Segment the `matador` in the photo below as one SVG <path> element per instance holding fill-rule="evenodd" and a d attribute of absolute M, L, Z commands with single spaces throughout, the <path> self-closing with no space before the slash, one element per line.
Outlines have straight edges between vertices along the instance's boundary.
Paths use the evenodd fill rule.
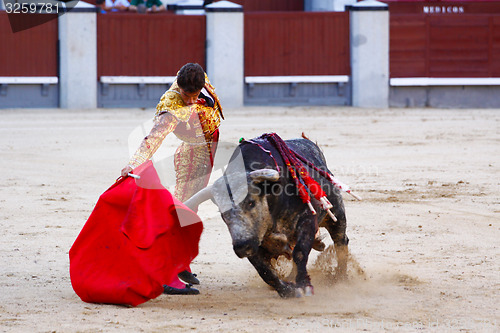
<path fill-rule="evenodd" d="M 121 173 L 124 178 L 137 167 L 150 159 L 158 149 L 167 135 L 173 132 L 182 142 L 175 152 L 174 163 L 176 178 L 175 197 L 183 202 L 203 188 L 208 184 L 219 137 L 219 128 L 223 115 L 219 99 L 205 72 L 199 64 L 188 63 L 180 69 L 175 80 L 169 89 L 162 96 L 156 108 L 153 127 L 150 132 L 142 141 L 137 150 Z M 186 287 L 179 281 L 169 286 L 165 286 L 165 294 L 196 294 L 200 292 L 196 289 L 192 288 L 190 284 L 199 284 L 196 275 L 187 270 L 179 273 L 179 278 L 189 283 Z"/>

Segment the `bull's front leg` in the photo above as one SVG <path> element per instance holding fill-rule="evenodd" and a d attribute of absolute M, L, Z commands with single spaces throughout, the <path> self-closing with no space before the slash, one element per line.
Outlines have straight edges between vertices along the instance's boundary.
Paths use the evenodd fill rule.
<path fill-rule="evenodd" d="M 295 285 L 291 283 L 281 280 L 273 267 L 270 262 L 271 256 L 264 249 L 260 248 L 257 254 L 248 258 L 251 263 L 255 268 L 260 276 L 265 282 L 276 290 L 280 296 L 285 298 L 297 296 L 296 291 Z"/>
<path fill-rule="evenodd" d="M 296 284 L 305 294 L 307 296 L 313 295 L 313 289 L 309 275 L 307 271 L 307 263 L 313 244 L 315 238 L 315 234 L 317 230 L 316 225 L 316 216 L 312 216 L 309 213 L 299 221 L 297 227 L 297 242 L 293 251 L 293 260 L 297 267 Z"/>
<path fill-rule="evenodd" d="M 347 266 L 349 258 L 349 254 L 348 247 L 349 239 L 346 234 L 346 218 L 343 204 L 340 198 L 336 206 L 335 212 L 335 216 L 338 217 L 336 223 L 329 218 L 325 221 L 325 225 L 334 243 L 337 256 L 338 265 L 336 269 L 336 277 L 339 279 L 347 279 Z M 331 202 L 335 202 L 335 197 L 329 198 Z"/>
<path fill-rule="evenodd" d="M 349 255 L 348 246 L 348 242 L 349 240 L 346 235 L 345 237 L 336 242 L 335 243 L 335 250 L 337 255 L 338 265 L 336 271 L 337 277 L 344 280 L 347 279 L 347 266 Z"/>

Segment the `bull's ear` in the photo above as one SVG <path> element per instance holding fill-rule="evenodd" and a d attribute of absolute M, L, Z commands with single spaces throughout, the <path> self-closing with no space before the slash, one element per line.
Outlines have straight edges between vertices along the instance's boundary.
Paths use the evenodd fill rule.
<path fill-rule="evenodd" d="M 259 169 L 261 170 L 256 170 L 249 173 L 250 178 L 254 184 L 262 183 L 262 182 L 266 181 L 270 182 L 274 182 L 278 181 L 280 177 L 279 172 L 273 169 Z"/>

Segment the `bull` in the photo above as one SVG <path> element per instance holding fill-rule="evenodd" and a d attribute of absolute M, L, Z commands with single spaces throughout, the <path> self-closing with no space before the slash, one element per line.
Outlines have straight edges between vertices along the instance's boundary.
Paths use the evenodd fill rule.
<path fill-rule="evenodd" d="M 276 147 L 267 140 L 261 137 L 242 142 L 236 148 L 222 177 L 216 180 L 213 185 L 205 188 L 184 203 L 195 210 L 200 203 L 211 199 L 218 207 L 222 217 L 230 232 L 234 251 L 239 258 L 247 258 L 255 268 L 262 279 L 279 293 L 280 297 L 299 297 L 313 294 L 313 288 L 306 266 L 312 248 L 322 250 L 325 246 L 315 238 L 319 227 L 325 227 L 334 243 L 338 262 L 337 273 L 341 278 L 346 276 L 348 249 L 348 238 L 346 234 L 346 217 L 342 196 L 338 188 L 309 166 L 308 170 L 312 178 L 318 182 L 332 205 L 333 216 L 329 215 L 318 200 L 312 198 L 311 202 L 316 214 L 305 204 L 297 194 L 297 188 L 286 167 L 285 162 Z M 289 148 L 313 163 L 315 167 L 329 172 L 325 158 L 318 145 L 304 137 L 285 141 Z M 286 281 L 280 277 L 272 263 L 272 259 L 282 255 L 292 259 L 296 267 L 295 283 Z"/>

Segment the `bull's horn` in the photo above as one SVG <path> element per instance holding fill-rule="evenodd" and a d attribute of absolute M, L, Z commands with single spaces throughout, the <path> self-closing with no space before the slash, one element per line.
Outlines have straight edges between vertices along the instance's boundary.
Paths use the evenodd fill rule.
<path fill-rule="evenodd" d="M 199 205 L 204 202 L 210 199 L 213 199 L 212 186 L 208 186 L 195 194 L 190 198 L 183 203 L 189 208 L 196 211 Z"/>
<path fill-rule="evenodd" d="M 249 173 L 250 177 L 253 181 L 257 183 L 265 181 L 275 181 L 279 180 L 280 177 L 279 172 L 273 169 L 259 169 L 261 170 L 256 170 Z"/>

